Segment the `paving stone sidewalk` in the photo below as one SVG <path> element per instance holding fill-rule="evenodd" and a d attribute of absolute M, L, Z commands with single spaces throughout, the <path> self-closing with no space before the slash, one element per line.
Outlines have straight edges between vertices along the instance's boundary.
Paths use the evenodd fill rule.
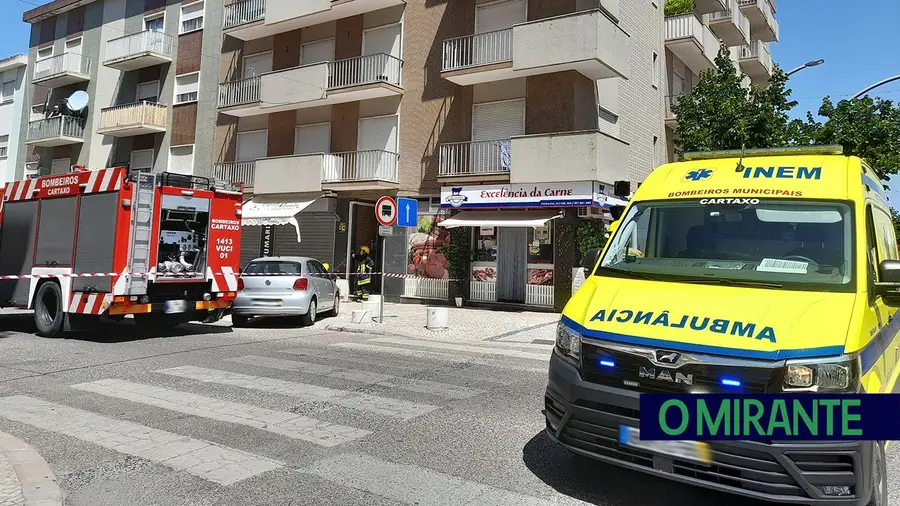
<path fill-rule="evenodd" d="M 59 506 L 63 505 L 62 494 L 57 484 L 55 476 L 52 470 L 45 460 L 29 445 L 23 441 L 8 434 L 0 432 L 0 506 Z"/>
<path fill-rule="evenodd" d="M 363 308 L 363 304 L 355 302 L 342 302 L 339 317 L 325 319 L 318 324 L 324 324 L 325 330 L 384 335 L 392 335 L 410 337 L 429 337 L 467 341 L 502 341 L 530 343 L 536 340 L 554 340 L 554 329 L 560 315 L 553 313 L 521 311 L 517 312 L 493 310 L 477 308 L 464 308 L 448 307 L 449 315 L 449 329 L 431 331 L 426 328 L 427 312 L 428 306 L 417 304 L 404 304 L 384 303 L 384 323 L 372 322 L 357 324 L 351 322 L 352 310 Z"/>

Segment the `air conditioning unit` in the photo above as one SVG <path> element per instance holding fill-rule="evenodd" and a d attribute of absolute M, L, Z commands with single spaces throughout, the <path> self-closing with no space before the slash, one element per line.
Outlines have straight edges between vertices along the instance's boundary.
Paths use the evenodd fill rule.
<path fill-rule="evenodd" d="M 602 209 L 594 207 L 577 207 L 577 216 L 580 218 L 602 218 L 603 214 Z"/>

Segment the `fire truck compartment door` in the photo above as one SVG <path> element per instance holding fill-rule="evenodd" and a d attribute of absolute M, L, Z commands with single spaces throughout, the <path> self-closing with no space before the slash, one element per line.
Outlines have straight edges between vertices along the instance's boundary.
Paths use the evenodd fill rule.
<path fill-rule="evenodd" d="M 251 200 L 243 204 L 242 211 L 242 226 L 251 226 L 282 225 L 289 224 L 294 226 L 297 236 L 297 243 L 301 242 L 299 226 L 296 215 L 314 203 L 319 197 L 318 195 L 307 200 L 285 201 L 261 201 Z"/>

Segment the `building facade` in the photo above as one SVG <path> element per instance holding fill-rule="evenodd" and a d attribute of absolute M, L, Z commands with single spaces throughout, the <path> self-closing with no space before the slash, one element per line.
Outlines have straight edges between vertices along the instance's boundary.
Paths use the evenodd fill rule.
<path fill-rule="evenodd" d="M 728 37 L 737 63 L 758 70 L 740 51 L 763 47 L 748 32 L 739 39 L 725 25 L 729 19 L 745 29 L 752 7 L 699 0 L 684 17 L 688 33 L 673 32 L 675 16 L 665 16 L 663 0 L 302 0 L 82 0 L 56 0 L 24 14 L 32 29 L 18 165 L 35 173 L 62 172 L 75 163 L 92 167 L 123 165 L 142 170 L 167 170 L 243 182 L 246 187 L 242 252 L 243 262 L 259 256 L 301 254 L 316 257 L 352 279 L 353 252 L 368 245 L 389 274 L 382 291 L 390 297 L 444 299 L 457 293 L 475 302 L 505 302 L 559 308 L 568 299 L 577 253 L 578 228 L 610 217 L 642 179 L 671 152 L 667 97 L 690 89 L 697 72 L 712 65 L 714 37 Z M 381 243 L 374 211 L 374 202 L 383 194 L 418 199 L 416 228 L 398 229 Z M 452 283 L 448 244 L 453 227 L 468 249 L 466 278 Z"/>
<path fill-rule="evenodd" d="M 20 146 L 19 140 L 21 131 L 19 119 L 25 106 L 24 89 L 26 74 L 27 58 L 23 53 L 0 60 L 0 180 L 0 185 L 23 176 L 20 171 L 17 175 L 15 163 Z"/>

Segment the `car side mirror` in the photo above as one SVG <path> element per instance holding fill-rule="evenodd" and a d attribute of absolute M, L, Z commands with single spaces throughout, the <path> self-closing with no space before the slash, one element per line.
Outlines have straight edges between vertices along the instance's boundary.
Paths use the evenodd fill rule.
<path fill-rule="evenodd" d="M 596 265 L 602 252 L 602 248 L 590 248 L 585 254 L 582 262 L 582 266 L 590 273 Z"/>
<path fill-rule="evenodd" d="M 900 307 L 900 260 L 895 260 L 887 259 L 880 263 L 878 268 L 880 281 L 875 284 L 875 290 L 876 294 L 882 297 L 885 304 L 891 307 Z"/>

